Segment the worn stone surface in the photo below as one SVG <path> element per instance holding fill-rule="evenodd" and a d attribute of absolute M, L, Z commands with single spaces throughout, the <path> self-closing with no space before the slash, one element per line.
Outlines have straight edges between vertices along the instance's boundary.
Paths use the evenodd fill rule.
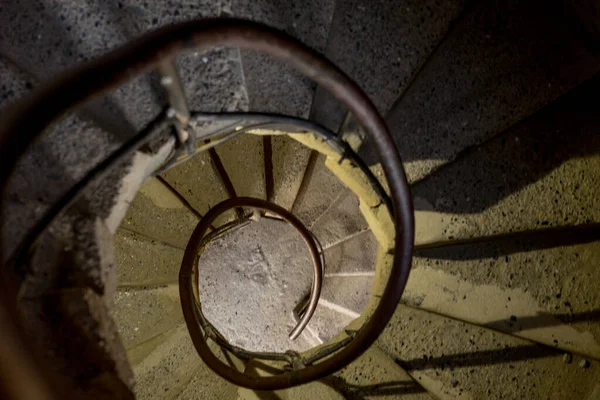
<path fill-rule="evenodd" d="M 161 287 L 141 289 L 120 289 L 115 296 L 112 314 L 118 326 L 120 334 L 126 349 L 130 349 L 155 337 L 167 331 L 183 321 L 178 289 L 177 285 L 170 285 Z"/>
<path fill-rule="evenodd" d="M 94 218 L 72 211 L 58 219 L 52 224 L 48 232 L 39 238 L 36 248 L 27 267 L 17 266 L 17 271 L 23 279 L 20 289 L 20 295 L 25 298 L 33 298 L 66 290 L 80 288 L 88 288 L 103 298 L 107 307 L 111 306 L 117 283 L 117 274 L 113 247 L 110 235 L 106 226 L 100 219 Z"/>
<path fill-rule="evenodd" d="M 238 388 L 237 400 L 261 400 L 265 399 L 274 400 L 282 399 L 297 400 L 301 400 L 309 398 L 319 400 L 340 400 L 346 398 L 335 388 L 326 382 L 316 380 L 306 384 L 283 390 L 271 391 L 254 391 L 244 388 Z M 244 373 L 251 376 L 272 376 L 272 368 L 277 368 L 274 364 L 267 361 L 252 360 L 248 364 Z"/>
<path fill-rule="evenodd" d="M 597 289 L 600 275 L 596 266 L 600 251 L 600 242 L 577 244 L 578 239 L 589 240 L 589 233 L 580 237 L 570 237 L 556 233 L 544 236 L 538 234 L 503 239 L 480 244 L 416 251 L 411 274 L 403 300 L 413 305 L 542 343 L 549 346 L 576 352 L 600 359 L 600 296 Z"/>
<path fill-rule="evenodd" d="M 369 229 L 369 227 L 359 208 L 359 198 L 347 189 L 332 203 L 325 213 L 324 213 L 311 225 L 311 230 L 318 239 L 323 247 L 327 248 L 342 240 L 350 236 Z"/>
<path fill-rule="evenodd" d="M 200 298 L 203 310 L 207 318 L 231 343 L 250 350 L 271 351 L 304 350 L 310 346 L 300 340 L 292 341 L 287 337 L 294 325 L 292 310 L 309 290 L 313 276 L 313 269 L 305 243 L 293 227 L 279 220 L 262 219 L 231 233 L 227 237 L 212 242 L 200 257 L 199 264 L 199 272 Z"/>
<path fill-rule="evenodd" d="M 562 363 L 562 352 L 521 339 L 424 311 L 399 305 L 394 316 L 378 340 L 377 344 L 400 364 L 414 379 L 434 396 L 441 398 L 548 398 L 552 399 L 575 398 L 588 398 L 594 389 L 600 373 L 600 366 L 596 362 L 584 373 L 575 365 L 581 358 L 575 355 L 573 364 Z"/>
<path fill-rule="evenodd" d="M 59 376 L 59 385 L 68 388 L 73 396 L 85 398 L 97 398 L 98 392 L 108 393 L 118 397 L 128 393 L 134 382 L 117 329 L 106 308 L 105 300 L 90 288 L 74 288 L 61 290 L 35 298 L 28 298 L 21 300 L 20 309 L 30 339 Z"/>
<path fill-rule="evenodd" d="M 315 88 L 315 84 L 303 77 L 291 68 L 272 58 L 255 52 L 241 51 L 250 109 L 254 111 L 273 112 L 302 117 L 308 116 Z M 233 0 L 231 10 L 233 15 L 251 19 L 255 21 L 262 22 L 281 30 L 297 38 L 309 46 L 318 50 L 322 50 L 326 43 L 329 26 L 335 2 L 331 0 L 311 0 L 298 3 L 291 3 L 280 0 L 262 0 L 249 2 L 241 0 Z"/>
<path fill-rule="evenodd" d="M 238 196 L 246 196 L 265 199 L 266 197 L 264 158 L 263 142 L 261 137 L 255 135 L 243 134 L 218 146 L 216 150 L 221 159 L 229 177 Z"/>
<path fill-rule="evenodd" d="M 405 89 L 412 76 L 421 66 L 447 30 L 450 23 L 458 14 L 462 6 L 462 1 L 441 2 L 437 1 L 418 1 L 412 0 L 371 2 L 363 0 L 336 2 L 327 45 L 324 54 L 335 63 L 360 85 L 373 101 L 380 112 L 386 112 L 395 100 Z M 317 89 L 311 118 L 335 131 L 341 123 L 345 113 L 345 108 L 322 88 Z"/>
<path fill-rule="evenodd" d="M 197 217 L 192 213 L 180 202 L 173 201 L 172 195 L 163 190 L 155 190 L 154 185 L 146 183 L 142 187 L 132 203 L 122 223 L 123 228 L 136 232 L 163 242 L 180 249 L 184 249 L 198 221 Z"/>
<path fill-rule="evenodd" d="M 335 276 L 331 277 L 325 277 L 321 294 L 321 298 L 330 304 L 332 304 L 354 313 L 360 314 L 366 306 L 369 300 L 371 293 L 371 288 L 374 278 L 373 276 L 354 276 L 348 277 Z"/>
<path fill-rule="evenodd" d="M 273 177 L 274 185 L 273 202 L 288 209 L 292 207 L 295 198 L 303 178 L 305 170 L 307 166 L 310 150 L 301 144 L 285 135 L 272 136 L 272 148 L 273 154 L 272 158 L 273 166 Z"/>
<path fill-rule="evenodd" d="M 190 203 L 192 207 L 202 215 L 205 215 L 209 209 L 227 198 L 227 194 L 222 185 L 215 171 L 208 153 L 202 153 L 179 165 L 174 167 L 162 174 L 163 178 L 182 196 Z"/>
<path fill-rule="evenodd" d="M 378 244 L 372 232 L 368 230 L 331 247 L 326 249 L 324 253 L 325 261 L 325 275 L 328 276 L 347 276 L 357 275 L 374 274 Z"/>
<path fill-rule="evenodd" d="M 600 221 L 600 201 L 598 195 L 600 184 L 600 138 L 597 134 L 600 125 L 593 99 L 600 88 L 600 79 L 593 79 L 503 134 L 474 149 L 428 178 L 412 186 L 416 208 L 430 213 L 428 219 L 433 222 L 427 237 L 423 237 L 416 243 L 427 243 L 452 239 L 460 239 L 528 230 L 596 223 Z M 420 224 L 417 216 L 417 231 L 424 231 Z"/>
<path fill-rule="evenodd" d="M 324 343 L 330 340 L 340 333 L 343 329 L 351 323 L 356 317 L 352 312 L 340 312 L 340 310 L 335 310 L 323 304 L 322 299 L 317 307 L 317 308 L 305 330 L 302 335 L 306 337 L 309 341 L 311 340 L 315 342 L 313 345 L 314 346 Z"/>
<path fill-rule="evenodd" d="M 183 255 L 183 250 L 126 230 L 119 230 L 114 238 L 116 260 L 118 267 L 118 285 L 123 286 L 136 286 L 169 284 L 178 282 L 178 275 Z"/>
<path fill-rule="evenodd" d="M 385 400 L 400 399 L 417 399 L 428 400 L 433 398 L 398 365 L 384 352 L 375 346 L 366 351 L 363 355 L 334 375 L 331 383 L 348 398 L 381 399 Z"/>
<path fill-rule="evenodd" d="M 294 214 L 300 218 L 306 226 L 311 226 L 313 222 L 317 220 L 341 194 L 344 189 L 343 185 L 335 175 L 328 169 L 324 165 L 325 156 L 320 155 L 316 162 L 314 173 L 307 189 L 305 196 L 294 211 Z"/>
<path fill-rule="evenodd" d="M 431 57 L 402 99 L 388 114 L 387 120 L 404 161 L 409 180 L 413 181 L 423 178 L 435 168 L 453 159 L 463 150 L 497 134 L 539 109 L 598 72 L 598 58 L 579 34 L 578 23 L 565 18 L 562 5 L 545 3 L 512 1 L 500 3 L 492 0 L 472 5 Z M 540 6 L 546 10 L 540 15 Z"/>
<path fill-rule="evenodd" d="M 22 1 L 7 3 L 0 14 L 3 28 L 0 34 L 2 37 L 0 51 L 7 55 L 37 79 L 47 79 L 66 69 L 99 56 L 111 49 L 123 44 L 129 39 L 126 27 L 124 27 L 116 4 L 92 0 L 86 1 L 75 7 L 60 2 L 48 1 L 39 2 L 26 0 Z M 122 139 L 131 135 L 157 113 L 158 106 L 153 96 L 149 81 L 149 76 L 145 75 L 99 99 L 86 106 L 83 113 L 115 137 Z"/>
<path fill-rule="evenodd" d="M 168 340 L 156 347 L 150 355 L 134 368 L 137 383 L 135 387 L 136 397 L 140 399 L 154 399 L 158 397 L 172 399 L 215 398 L 225 398 L 226 393 L 230 393 L 232 385 L 218 376 L 204 365 L 197 353 L 191 340 L 186 325 L 182 324 L 176 329 Z"/>
<path fill-rule="evenodd" d="M 45 209 L 47 205 L 58 199 L 79 178 L 113 149 L 114 145 L 107 133 L 74 116 L 69 117 L 45 131 L 37 142 L 33 143 L 24 156 L 17 164 L 9 183 L 5 199 L 6 207 L 3 211 L 3 256 L 8 256 Z M 0 107 L 5 108 L 30 91 L 37 83 L 11 63 L 0 58 L 0 78 L 2 82 L 0 102 Z M 88 207 L 100 214 L 106 207 L 106 202 L 110 202 L 115 193 L 115 184 L 109 184 L 96 191 L 95 196 L 88 196 Z M 116 180 L 121 172 L 116 171 Z"/>

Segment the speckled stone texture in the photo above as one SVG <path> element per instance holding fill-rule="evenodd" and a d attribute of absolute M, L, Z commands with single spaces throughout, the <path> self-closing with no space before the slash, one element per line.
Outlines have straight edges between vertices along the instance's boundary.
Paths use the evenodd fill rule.
<path fill-rule="evenodd" d="M 563 362 L 563 352 L 473 325 L 401 305 L 376 343 L 385 351 L 422 386 L 438 398 L 464 398 L 481 399 L 518 398 L 545 398 L 549 399 L 588 398 L 596 386 L 600 372 L 600 365 L 593 360 L 589 369 L 580 368 L 578 364 L 582 358 L 575 355 L 569 364 Z"/>
<path fill-rule="evenodd" d="M 374 274 L 378 244 L 374 236 L 370 230 L 367 230 L 330 247 L 325 249 L 324 253 L 325 261 L 325 275 L 355 275 Z"/>
<path fill-rule="evenodd" d="M 379 111 L 383 113 L 389 109 L 397 97 L 403 92 L 410 80 L 427 58 L 447 30 L 450 23 L 458 14 L 462 7 L 462 1 L 417 1 L 413 0 L 385 1 L 351 0 L 353 1 L 338 1 L 334 12 L 327 44 L 324 54 L 358 83 L 374 102 Z M 335 131 L 341 125 L 346 109 L 322 88 L 318 88 L 315 98 L 311 118 Z"/>
<path fill-rule="evenodd" d="M 118 286 L 137 286 L 171 284 L 178 282 L 178 275 L 183 255 L 183 250 L 126 230 L 118 230 L 114 237 L 115 252 L 118 269 Z"/>
<path fill-rule="evenodd" d="M 299 189 L 307 166 L 310 153 L 310 149 L 285 135 L 272 136 L 272 142 L 273 182 L 273 197 L 271 201 L 290 210 L 292 206 Z"/>
<path fill-rule="evenodd" d="M 416 209 L 434 212 L 441 221 L 436 228 L 439 232 L 427 241 L 433 241 L 470 238 L 528 230 L 562 227 L 600 222 L 600 201 L 598 195 L 600 184 L 600 138 L 597 133 L 600 128 L 595 100 L 600 86 L 600 80 L 595 78 L 506 132 L 464 154 L 461 158 L 439 170 L 433 175 L 412 186 Z"/>
<path fill-rule="evenodd" d="M 431 396 L 383 351 L 374 346 L 367 350 L 364 354 L 352 363 L 334 375 L 331 383 L 344 394 L 346 398 L 359 398 L 388 400 L 405 399 L 432 400 Z"/>
<path fill-rule="evenodd" d="M 316 85 L 291 68 L 272 58 L 255 52 L 242 51 L 241 55 L 249 104 L 249 108 L 254 111 L 271 112 L 301 117 L 308 117 Z M 241 17 L 268 24 L 293 36 L 309 46 L 319 51 L 324 49 L 335 1 L 331 0 L 311 0 L 296 2 L 290 2 L 278 0 L 263 0 L 257 1 L 233 0 L 231 10 L 234 16 Z M 274 192 L 273 201 L 285 207 L 291 207 L 304 173 L 310 152 L 297 142 L 284 137 L 272 137 L 273 149 Z"/>
<path fill-rule="evenodd" d="M 129 208 L 121 226 L 124 229 L 138 233 L 180 249 L 184 249 L 194 229 L 198 222 L 198 218 L 193 214 L 181 203 L 160 203 L 160 197 L 152 197 L 141 191 L 136 196 Z"/>
<path fill-rule="evenodd" d="M 180 325 L 174 331 L 167 341 L 160 344 L 143 362 L 136 366 L 134 370 L 137 382 L 135 389 L 137 399 L 155 399 L 159 398 L 172 399 L 219 399 L 234 398 L 235 392 L 235 387 L 214 373 L 202 362 L 195 349 L 185 325 Z"/>
<path fill-rule="evenodd" d="M 351 236 L 370 229 L 359 208 L 359 199 L 354 193 L 349 190 L 345 190 L 315 222 L 311 225 L 311 230 L 325 249 Z"/>
<path fill-rule="evenodd" d="M 312 82 L 285 65 L 266 56 L 251 52 L 243 51 L 242 56 L 246 86 L 250 103 L 250 110 L 272 112 L 302 117 L 306 117 L 310 109 L 315 86 Z M 279 0 L 262 0 L 256 1 L 232 0 L 232 6 L 231 11 L 234 16 L 246 18 L 265 23 L 283 31 L 297 38 L 307 45 L 320 51 L 325 47 L 332 14 L 335 2 L 331 0 L 309 0 L 297 2 L 290 2 Z"/>
<path fill-rule="evenodd" d="M 346 193 L 344 185 L 324 164 L 325 156 L 319 155 L 317 159 L 313 175 L 308 185 L 306 193 L 303 199 L 293 211 L 303 222 L 306 226 L 311 226 L 330 206 L 338 198 Z"/>
<path fill-rule="evenodd" d="M 50 203 L 55 201 L 92 167 L 102 160 L 116 146 L 106 132 L 75 116 L 69 117 L 45 131 L 37 142 L 33 143 L 23 158 L 17 164 L 9 183 L 6 199 L 6 207 L 3 211 L 3 256 L 7 257 Z M 30 91 L 36 83 L 9 61 L 2 59 L 0 63 L 0 81 L 2 82 L 0 105 L 4 110 Z M 92 191 L 87 192 L 87 207 L 99 214 L 105 214 L 110 207 L 117 188 L 116 184 L 95 185 L 93 196 L 89 196 Z M 116 168 L 110 177 L 118 181 L 123 172 L 123 168 Z"/>
<path fill-rule="evenodd" d="M 179 293 L 177 285 L 168 285 L 159 287 L 120 289 L 115 296 L 115 303 L 112 313 L 119 329 L 125 348 L 129 350 L 167 331 L 183 322 L 183 316 L 179 300 Z"/>
<path fill-rule="evenodd" d="M 231 233 L 227 237 L 212 242 L 199 258 L 199 272 L 200 298 L 205 316 L 231 343 L 249 350 L 262 351 L 270 351 L 305 350 L 311 347 L 302 337 L 292 342 L 287 335 L 295 324 L 293 318 L 292 311 L 305 294 L 309 292 L 313 277 L 313 268 L 306 245 L 294 228 L 280 220 L 262 219 Z"/>
<path fill-rule="evenodd" d="M 485 243 L 416 251 L 413 266 L 403 301 L 419 307 L 540 342 L 550 346 L 587 355 L 594 358 L 600 358 L 600 298 L 597 288 L 600 277 L 597 266 L 600 255 L 600 241 L 584 242 L 600 238 L 597 230 L 585 232 L 578 236 L 564 234 L 519 236 Z"/>
<path fill-rule="evenodd" d="M 463 150 L 499 133 L 571 89 L 598 71 L 598 58 L 579 33 L 579 22 L 566 17 L 559 3 L 512 1 L 508 2 L 486 1 L 471 6 L 430 58 L 410 87 L 389 113 L 387 120 L 404 161 L 409 179 L 413 181 L 423 178 L 434 169 L 454 158 Z"/>

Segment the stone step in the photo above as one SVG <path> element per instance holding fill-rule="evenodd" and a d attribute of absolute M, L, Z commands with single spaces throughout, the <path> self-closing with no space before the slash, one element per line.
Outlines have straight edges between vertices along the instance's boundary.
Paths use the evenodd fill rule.
<path fill-rule="evenodd" d="M 465 149 L 492 137 L 525 118 L 598 72 L 598 57 L 581 35 L 579 21 L 565 17 L 564 7 L 558 4 L 546 7 L 543 17 L 538 14 L 543 3 L 510 1 L 499 5 L 491 0 L 473 4 L 449 33 L 421 70 L 415 80 L 388 114 L 387 121 L 403 158 L 409 179 L 413 182 L 423 178 L 458 155 Z"/>
<path fill-rule="evenodd" d="M 328 208 L 318 219 L 314 221 L 310 228 L 313 233 L 318 239 L 323 247 L 327 248 L 347 238 L 370 229 L 359 207 L 360 199 L 351 191 L 347 189 L 340 192 L 339 196 L 332 202 Z"/>
<path fill-rule="evenodd" d="M 325 266 L 325 276 L 361 276 L 374 274 L 378 244 L 372 232 L 368 230 L 346 238 L 342 241 L 333 244 L 325 248 L 324 254 Z"/>
<path fill-rule="evenodd" d="M 241 56 L 249 105 L 249 110 L 276 113 L 301 117 L 308 117 L 315 90 L 315 84 L 292 69 L 270 57 L 252 51 L 242 51 Z M 258 1 L 234 0 L 231 6 L 232 15 L 265 23 L 291 35 L 318 51 L 322 51 L 326 44 L 329 27 L 335 3 L 335 0 L 311 0 L 306 2 L 289 4 L 278 0 L 262 0 Z M 272 143 L 273 189 L 273 201 L 287 208 L 291 208 L 299 188 L 306 166 L 310 152 L 300 144 L 286 137 L 275 136 L 269 139 Z"/>
<path fill-rule="evenodd" d="M 331 380 L 331 384 L 344 394 L 345 398 L 378 399 L 388 400 L 403 399 L 409 399 L 428 400 L 432 398 L 426 390 L 384 352 L 376 346 L 371 346 L 363 355 L 334 375 Z"/>
<path fill-rule="evenodd" d="M 567 355 L 563 352 L 525 340 L 422 310 L 400 305 L 391 321 L 378 340 L 378 346 L 388 354 L 422 386 L 436 398 L 448 399 L 459 398 L 545 398 L 552 399 L 575 398 L 587 398 L 596 389 L 600 367 L 597 361 L 584 359 L 578 356 Z"/>
<path fill-rule="evenodd" d="M 122 228 L 154 239 L 180 249 L 185 249 L 191 235 L 199 220 L 196 215 L 188 210 L 183 202 L 158 179 L 152 178 L 143 184 L 130 206 L 122 223 Z"/>
<path fill-rule="evenodd" d="M 154 338 L 158 337 L 181 323 L 183 319 L 179 297 L 178 285 L 159 286 L 137 289 L 119 289 L 114 297 L 113 317 L 117 324 L 121 338 L 126 350 L 131 350 L 148 341 L 155 342 Z"/>
<path fill-rule="evenodd" d="M 114 237 L 116 261 L 118 266 L 118 283 L 120 287 L 154 286 L 178 283 L 178 275 L 183 257 L 183 250 L 124 229 L 119 229 Z"/>
<path fill-rule="evenodd" d="M 517 236 L 476 244 L 416 251 L 413 266 L 403 299 L 407 303 L 425 309 L 504 332 L 566 351 L 579 353 L 591 358 L 600 359 L 600 301 L 597 288 L 600 277 L 596 261 L 600 255 L 600 242 L 578 243 L 565 234 L 536 235 Z M 583 238 L 589 241 L 590 231 Z M 595 239 L 600 238 L 596 228 Z"/>
<path fill-rule="evenodd" d="M 328 341 L 344 330 L 354 319 L 358 318 L 367 305 L 371 296 L 374 276 L 365 276 L 356 275 L 352 276 L 344 276 L 324 277 L 323 284 L 318 306 L 307 328 L 309 334 L 321 343 Z"/>
<path fill-rule="evenodd" d="M 9 256 L 24 236 L 46 209 L 48 204 L 52 204 L 92 167 L 114 150 L 115 144 L 107 133 L 76 116 L 70 116 L 44 132 L 39 140 L 32 144 L 23 158 L 18 163 L 9 184 L 6 201 L 6 207 L 3 211 L 3 257 Z M 0 58 L 0 78 L 2 85 L 0 100 L 0 108 L 5 110 L 18 99 L 26 95 L 38 82 L 5 58 Z M 88 198 L 91 207 L 99 214 L 106 212 L 106 207 L 98 203 L 103 195 L 109 197 L 117 184 L 112 183 L 96 189 L 95 195 Z M 115 180 L 119 178 L 120 171 L 117 167 L 115 174 Z"/>
<path fill-rule="evenodd" d="M 301 200 L 299 200 L 296 207 L 292 209 L 295 215 L 300 218 L 305 225 L 310 226 L 321 216 L 338 197 L 344 193 L 345 188 L 342 182 L 338 179 L 336 175 L 327 168 L 324 163 L 326 158 L 324 155 L 319 155 L 316 162 L 314 172 L 308 184 L 305 194 Z"/>
<path fill-rule="evenodd" d="M 266 199 L 266 189 L 263 138 L 259 136 L 250 134 L 242 134 L 216 147 L 216 151 L 222 160 L 225 169 L 238 196 L 252 197 Z"/>
<path fill-rule="evenodd" d="M 203 152 L 161 174 L 161 177 L 187 201 L 200 215 L 205 215 L 213 206 L 228 198 L 227 193 L 215 169 L 211 158 L 207 152 Z M 216 220 L 213 225 L 217 226 L 227 221 L 226 217 Z"/>
<path fill-rule="evenodd" d="M 173 399 L 217 398 L 221 399 L 235 399 L 236 387 L 218 376 L 203 363 L 196 351 L 190 338 L 185 324 L 181 324 L 174 329 L 170 337 L 158 346 L 140 363 L 134 367 L 136 381 L 135 392 L 138 399 L 154 399 L 158 398 Z"/>
<path fill-rule="evenodd" d="M 446 32 L 452 20 L 456 18 L 462 7 L 462 1 L 453 1 L 440 4 L 433 1 L 422 1 L 408 0 L 374 3 L 364 0 L 337 1 L 326 47 L 323 54 L 335 63 L 360 85 L 374 102 L 382 114 L 389 109 L 395 100 L 406 88 L 412 77 L 416 73 Z M 342 122 L 346 111 L 337 101 L 322 88 L 318 88 L 310 118 L 336 131 Z"/>
<path fill-rule="evenodd" d="M 322 399 L 341 400 L 345 398 L 340 391 L 327 382 L 321 381 L 315 381 L 302 385 L 283 390 L 271 391 L 255 391 L 244 388 L 238 388 L 237 400 L 261 400 L 265 399 L 274 400 L 284 399 L 289 400 L 318 399 Z M 267 376 L 271 375 L 269 362 L 264 362 L 253 360 L 246 366 L 245 374 L 257 376 Z"/>
<path fill-rule="evenodd" d="M 276 135 L 271 137 L 272 145 L 273 192 L 273 196 L 270 200 L 287 209 L 291 209 L 300 188 L 310 155 L 311 150 L 286 135 Z"/>
<path fill-rule="evenodd" d="M 596 134 L 600 127 L 594 98 L 600 89 L 600 79 L 594 78 L 500 135 L 469 151 L 431 176 L 413 185 L 417 224 L 417 244 L 422 245 L 554 227 L 566 227 L 600 222 L 600 204 L 596 191 L 600 184 L 600 137 Z"/>

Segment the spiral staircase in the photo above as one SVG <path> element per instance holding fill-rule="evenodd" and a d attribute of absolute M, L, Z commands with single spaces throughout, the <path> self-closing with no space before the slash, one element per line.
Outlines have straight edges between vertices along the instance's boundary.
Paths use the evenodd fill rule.
<path fill-rule="evenodd" d="M 3 185 L 2 217 L 3 297 L 14 298 L 20 324 L 15 343 L 25 339 L 30 353 L 16 359 L 38 366 L 49 389 L 23 384 L 22 368 L 7 362 L 11 342 L 6 339 L 1 367 L 6 398 L 40 398 L 54 391 L 84 398 L 197 399 L 412 398 L 600 399 L 600 227 L 600 151 L 599 6 L 593 2 L 329 1 L 280 2 L 272 0 L 168 1 L 9 1 L 0 5 L 1 142 Z M 312 81 L 281 61 L 295 58 L 299 48 L 279 46 L 281 60 L 247 49 L 263 42 L 248 25 L 248 46 L 223 46 L 191 51 L 202 39 L 192 35 L 179 42 L 176 33 L 215 29 L 225 20 L 234 31 L 245 22 L 228 19 L 185 24 L 171 30 L 171 24 L 209 17 L 246 18 L 278 28 L 325 55 L 363 88 L 385 120 L 401 156 L 414 203 L 415 237 L 410 277 L 404 288 L 394 263 L 408 253 L 396 243 L 411 238 L 409 218 L 402 214 L 377 138 L 364 123 L 363 114 L 339 102 L 318 66 Z M 84 103 L 44 131 L 12 169 L 13 146 L 66 104 L 79 89 L 112 80 L 124 83 Z M 189 49 L 172 60 L 155 60 L 150 69 L 134 77 L 126 75 L 151 59 L 138 56 L 138 49 L 162 45 Z M 120 50 L 121 46 L 162 26 L 165 30 Z M 307 372 L 328 364 L 332 372 L 308 378 Z M 203 347 L 212 351 L 214 361 L 199 356 Z M 346 349 L 353 362 L 338 362 Z M 15 121 L 21 121 L 23 136 L 14 132 Z M 307 321 L 295 340 L 289 334 Z M 230 369 L 214 371 L 217 362 Z M 44 220 L 56 208 L 56 219 Z M 3 323 L 6 338 L 13 332 Z"/>

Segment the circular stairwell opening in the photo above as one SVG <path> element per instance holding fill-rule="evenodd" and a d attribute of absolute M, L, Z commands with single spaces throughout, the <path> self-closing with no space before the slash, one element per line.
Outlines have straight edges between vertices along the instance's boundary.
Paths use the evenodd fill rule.
<path fill-rule="evenodd" d="M 199 259 L 199 270 L 198 285 L 203 312 L 212 325 L 232 344 L 250 351 L 259 351 L 284 352 L 291 350 L 300 352 L 308 349 L 314 345 L 303 334 L 295 340 L 289 339 L 288 334 L 296 324 L 292 311 L 311 287 L 313 275 L 312 263 L 305 244 L 295 229 L 284 221 L 268 218 L 261 218 L 237 229 L 210 243 Z"/>

